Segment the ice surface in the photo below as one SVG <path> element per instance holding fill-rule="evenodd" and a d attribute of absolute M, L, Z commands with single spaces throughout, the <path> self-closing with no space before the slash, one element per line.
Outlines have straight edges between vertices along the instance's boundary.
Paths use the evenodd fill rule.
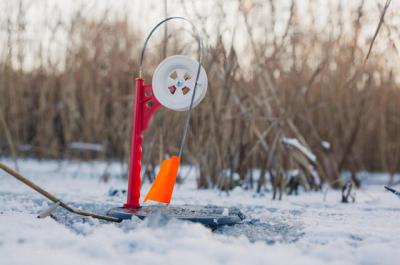
<path fill-rule="evenodd" d="M 340 204 L 340 191 L 328 190 L 325 199 L 323 193 L 303 193 L 299 196 L 285 196 L 282 202 L 272 201 L 269 193 L 264 196 L 254 196 L 254 192 L 236 188 L 229 195 L 213 190 L 197 190 L 193 176 L 187 177 L 184 184 L 175 188 L 172 205 L 194 204 L 203 205 L 210 204 L 227 207 L 238 207 L 249 217 L 238 225 L 220 228 L 214 231 L 197 224 L 171 219 L 161 215 L 154 215 L 143 221 L 135 219 L 116 224 L 72 215 L 59 208 L 54 214 L 58 221 L 51 218 L 37 219 L 36 215 L 51 204 L 47 200 L 0 171 L 0 265 L 29 264 L 53 265 L 72 264 L 113 264 L 265 264 L 399 264 L 400 256 L 398 249 L 400 242 L 400 199 L 384 190 L 379 181 L 367 181 L 361 190 L 357 190 L 356 203 Z M 22 173 L 74 206 L 89 210 L 104 212 L 113 207 L 122 205 L 126 194 L 119 192 L 110 194 L 109 190 L 121 190 L 126 188 L 126 181 L 119 177 L 125 172 L 121 164 L 96 162 L 91 163 L 24 160 L 19 160 L 19 166 Z M 106 183 L 100 181 L 100 176 L 107 170 L 113 177 Z M 362 173 L 365 180 L 370 178 L 385 179 L 383 174 L 377 175 Z M 142 193 L 149 189 L 149 183 L 144 183 Z M 7 164 L 12 166 L 11 160 L 2 160 Z"/>

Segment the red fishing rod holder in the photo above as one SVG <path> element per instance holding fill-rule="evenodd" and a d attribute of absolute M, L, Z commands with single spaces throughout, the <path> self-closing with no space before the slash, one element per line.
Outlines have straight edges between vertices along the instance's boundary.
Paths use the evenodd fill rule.
<path fill-rule="evenodd" d="M 127 201 L 124 205 L 124 208 L 136 208 L 140 207 L 140 203 L 141 171 L 142 146 L 143 140 L 143 133 L 147 128 L 150 120 L 154 113 L 158 110 L 161 105 L 157 99 L 155 98 L 151 84 L 145 84 L 143 78 L 136 78 L 135 85 L 136 89 L 135 91 L 133 109 L 134 113 L 131 137 L 130 159 L 129 168 Z"/>

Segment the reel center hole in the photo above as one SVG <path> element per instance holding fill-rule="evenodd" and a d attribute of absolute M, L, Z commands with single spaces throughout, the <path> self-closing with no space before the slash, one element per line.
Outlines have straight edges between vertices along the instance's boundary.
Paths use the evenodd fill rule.
<path fill-rule="evenodd" d="M 181 87 L 183 86 L 184 82 L 183 80 L 179 79 L 178 80 L 176 83 L 176 86 L 180 88 Z"/>

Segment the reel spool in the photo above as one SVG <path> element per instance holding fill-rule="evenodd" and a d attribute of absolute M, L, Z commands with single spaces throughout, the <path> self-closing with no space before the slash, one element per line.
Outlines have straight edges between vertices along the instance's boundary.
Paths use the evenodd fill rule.
<path fill-rule="evenodd" d="M 198 71 L 199 63 L 193 59 L 189 57 L 181 55 L 175 55 L 166 58 L 157 67 L 153 75 L 152 81 L 153 93 L 157 100 L 166 108 L 176 111 L 185 111 L 189 109 L 194 90 L 197 72 Z M 206 73 L 203 67 L 201 68 L 197 84 L 196 93 L 193 102 L 193 107 L 199 104 L 206 95 L 208 82 Z"/>

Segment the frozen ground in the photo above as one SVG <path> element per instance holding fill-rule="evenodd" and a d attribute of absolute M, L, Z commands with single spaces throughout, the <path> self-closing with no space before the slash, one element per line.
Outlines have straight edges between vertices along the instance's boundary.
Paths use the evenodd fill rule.
<path fill-rule="evenodd" d="M 375 179 L 356 193 L 356 203 L 346 204 L 339 203 L 340 195 L 338 191 L 329 190 L 324 198 L 324 193 L 309 193 L 298 196 L 285 196 L 281 202 L 271 200 L 268 193 L 264 196 L 254 196 L 254 192 L 236 189 L 228 195 L 212 190 L 196 190 L 194 181 L 189 177 L 184 184 L 175 189 L 173 205 L 186 204 L 233 206 L 240 207 L 248 217 L 242 224 L 221 228 L 213 232 L 201 225 L 173 220 L 166 221 L 155 216 L 145 221 L 136 220 L 126 221 L 119 224 L 105 223 L 92 219 L 85 219 L 67 214 L 62 210 L 57 210 L 58 222 L 50 218 L 36 219 L 37 213 L 49 205 L 47 200 L 0 171 L 0 265 L 29 264 L 53 265 L 72 264 L 96 265 L 141 264 L 292 264 L 400 264 L 400 199 L 384 191 L 382 185 L 385 179 L 381 176 L 368 176 Z M 19 164 L 21 172 L 66 201 L 86 209 L 105 211 L 112 206 L 120 206 L 125 200 L 124 195 L 110 196 L 109 189 L 125 189 L 126 183 L 120 178 L 122 167 L 115 163 L 108 166 L 107 171 L 113 177 L 106 183 L 99 180 L 106 167 L 105 163 L 95 162 L 91 163 L 20 160 Z M 13 165 L 10 160 L 1 160 L 9 165 Z M 142 191 L 147 191 L 149 185 L 145 184 Z"/>

